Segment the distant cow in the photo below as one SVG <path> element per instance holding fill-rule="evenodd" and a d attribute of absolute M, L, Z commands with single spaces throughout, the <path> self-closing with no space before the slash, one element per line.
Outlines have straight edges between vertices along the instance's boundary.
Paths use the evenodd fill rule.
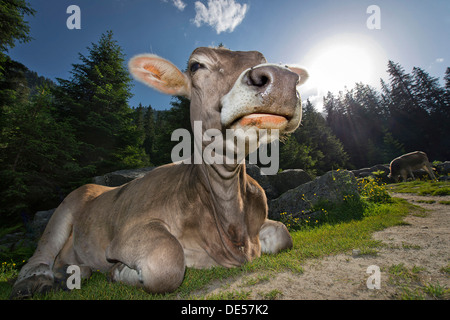
<path fill-rule="evenodd" d="M 431 179 L 435 179 L 430 163 L 427 156 L 424 152 L 417 151 L 406 154 L 394 159 L 390 164 L 390 174 L 387 176 L 394 179 L 397 183 L 399 180 L 399 176 L 401 176 L 404 182 L 405 180 L 406 182 L 408 174 L 415 180 L 413 173 L 413 169 L 414 170 L 424 169 L 429 175 Z"/>

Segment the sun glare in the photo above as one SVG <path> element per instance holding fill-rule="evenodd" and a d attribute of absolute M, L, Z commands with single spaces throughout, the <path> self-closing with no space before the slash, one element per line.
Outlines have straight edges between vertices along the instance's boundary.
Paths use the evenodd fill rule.
<path fill-rule="evenodd" d="M 349 87 L 353 87 L 356 82 L 361 82 L 366 83 L 371 77 L 373 73 L 370 54 L 362 48 L 355 45 L 341 45 L 339 46 L 332 46 L 323 50 L 316 58 L 314 62 L 311 66 L 311 72 L 313 77 L 317 79 L 321 88 L 325 90 L 333 91 L 342 90 L 345 86 Z"/>
<path fill-rule="evenodd" d="M 369 38 L 356 35 L 342 35 L 340 36 L 328 39 L 311 48 L 305 59 L 303 64 L 308 68 L 310 75 L 310 80 L 309 87 L 317 90 L 317 96 L 324 95 L 329 91 L 336 93 L 346 88 L 350 89 L 354 87 L 356 82 L 360 82 L 374 86 L 378 84 L 385 71 L 387 61 L 383 50 L 373 41 Z"/>

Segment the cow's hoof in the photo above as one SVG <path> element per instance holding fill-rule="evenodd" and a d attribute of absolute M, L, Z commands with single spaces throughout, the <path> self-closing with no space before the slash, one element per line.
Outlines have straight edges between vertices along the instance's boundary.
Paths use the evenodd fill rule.
<path fill-rule="evenodd" d="M 10 295 L 10 299 L 25 299 L 30 298 L 36 294 L 41 294 L 49 292 L 53 289 L 53 279 L 45 275 L 34 275 L 21 281 L 15 284 Z"/>

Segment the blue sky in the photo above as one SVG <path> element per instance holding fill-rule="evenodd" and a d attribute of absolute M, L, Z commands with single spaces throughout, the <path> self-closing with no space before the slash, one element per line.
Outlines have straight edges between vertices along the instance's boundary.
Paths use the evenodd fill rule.
<path fill-rule="evenodd" d="M 128 59 L 136 54 L 147 52 L 157 54 L 171 61 L 181 69 L 185 68 L 190 53 L 198 46 L 213 46 L 221 43 L 233 50 L 257 50 L 263 53 L 270 62 L 299 64 L 308 68 L 311 74 L 311 81 L 299 90 L 303 99 L 310 98 L 320 110 L 322 97 L 329 90 L 336 92 L 359 81 L 378 87 L 380 77 L 387 79 L 385 71 L 388 59 L 399 62 L 409 73 L 415 65 L 422 68 L 441 80 L 450 61 L 450 0 L 338 0 L 307 0 L 125 0 L 31 0 L 31 5 L 37 12 L 35 16 L 28 18 L 34 40 L 25 44 L 19 44 L 9 51 L 10 56 L 40 74 L 52 79 L 58 77 L 66 79 L 70 77 L 71 64 L 79 62 L 78 53 L 87 54 L 86 48 L 99 40 L 101 34 L 110 29 Z M 134 82 L 130 106 L 136 106 L 140 103 L 159 109 L 169 108 L 170 97 L 158 93 L 140 83 Z M 70 15 L 65 12 L 70 5 L 78 5 L 81 11 L 81 29 L 69 30 L 65 24 Z M 368 29 L 367 20 L 373 18 L 374 11 L 366 12 L 370 4 L 379 7 L 379 29 Z"/>

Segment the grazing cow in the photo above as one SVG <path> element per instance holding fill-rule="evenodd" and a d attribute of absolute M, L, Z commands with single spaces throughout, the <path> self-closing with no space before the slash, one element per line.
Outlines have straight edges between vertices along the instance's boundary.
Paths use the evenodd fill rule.
<path fill-rule="evenodd" d="M 69 194 L 54 213 L 39 242 L 35 253 L 21 270 L 12 292 L 11 297 L 21 298 L 51 289 L 68 265 L 78 265 L 86 277 L 93 270 L 110 273 L 110 279 L 141 287 L 149 293 L 173 292 L 183 282 L 185 267 L 206 268 L 214 266 L 232 267 L 241 265 L 265 253 L 277 253 L 294 245 L 285 224 L 267 219 L 268 208 L 265 193 L 256 181 L 246 174 L 244 159 L 231 164 L 227 162 L 207 164 L 172 163 L 155 169 L 142 178 L 114 188 L 90 184 L 81 187 Z M 203 133 L 209 129 L 219 130 L 223 136 L 228 129 L 278 130 L 282 134 L 294 131 L 299 125 L 301 118 L 301 101 L 296 88 L 307 79 L 307 71 L 298 68 L 269 64 L 260 52 L 238 52 L 217 48 L 197 48 L 190 57 L 187 70 L 184 74 L 170 62 L 154 55 L 146 54 L 134 57 L 129 64 L 130 71 L 136 79 L 164 93 L 190 98 L 191 125 L 201 120 Z M 197 147 L 203 150 L 211 141 L 202 141 Z"/>
<path fill-rule="evenodd" d="M 423 169 L 427 172 L 431 179 L 435 179 L 434 173 L 432 168 L 425 153 L 420 151 L 417 151 L 406 154 L 394 159 L 390 164 L 390 173 L 388 177 L 395 180 L 398 183 L 400 175 L 405 182 L 406 182 L 408 174 L 414 179 L 413 170 Z"/>

